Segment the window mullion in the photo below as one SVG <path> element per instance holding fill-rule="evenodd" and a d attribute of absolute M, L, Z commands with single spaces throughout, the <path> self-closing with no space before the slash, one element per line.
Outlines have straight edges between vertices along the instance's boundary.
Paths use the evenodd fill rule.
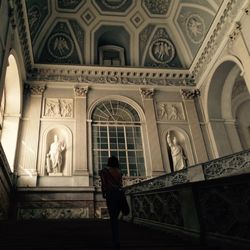
<path fill-rule="evenodd" d="M 109 126 L 107 125 L 106 124 L 107 129 L 107 133 L 108 147 L 108 155 L 110 156 L 111 155 L 110 150 L 110 136 L 109 132 L 110 134 L 109 130 Z"/>
<path fill-rule="evenodd" d="M 124 130 L 124 134 L 125 144 L 125 148 L 126 158 L 127 172 L 127 176 L 130 176 L 129 166 L 128 155 L 127 139 L 127 133 L 126 135 L 127 130 L 126 132 L 126 126 L 123 126 Z"/>

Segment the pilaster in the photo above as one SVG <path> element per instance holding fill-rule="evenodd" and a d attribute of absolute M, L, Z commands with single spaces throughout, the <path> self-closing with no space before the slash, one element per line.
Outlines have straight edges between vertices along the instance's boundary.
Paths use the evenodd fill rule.
<path fill-rule="evenodd" d="M 191 134 L 194 147 L 195 151 L 195 157 L 197 162 L 195 163 L 199 163 L 204 162 L 208 160 L 208 157 L 205 145 L 204 140 L 200 126 L 200 125 L 195 105 L 194 98 L 195 98 L 200 95 L 200 93 L 198 89 L 191 90 L 189 89 L 182 89 L 181 92 L 183 100 L 187 115 L 187 118 Z"/>
<path fill-rule="evenodd" d="M 24 89 L 26 107 L 23 108 L 26 109 L 26 117 L 23 117 L 22 128 L 22 132 L 20 148 L 19 152 L 18 173 L 19 176 L 18 181 L 18 186 L 30 186 L 28 187 L 36 186 L 37 178 L 37 167 L 38 151 L 40 128 L 40 119 L 42 107 L 42 102 L 43 94 L 46 88 L 45 85 L 29 85 L 25 84 Z"/>
<path fill-rule="evenodd" d="M 73 173 L 75 175 L 88 175 L 87 156 L 87 102 L 87 96 L 89 88 L 87 86 L 83 87 L 79 86 L 75 86 L 74 88 L 75 98 L 75 118 L 76 122 L 75 133 L 75 148 L 74 152 L 75 156 L 75 161 Z"/>
<path fill-rule="evenodd" d="M 154 89 L 145 88 L 141 88 L 140 91 L 143 102 L 145 114 L 147 131 L 149 144 L 150 155 L 152 170 L 152 175 L 155 176 L 162 174 L 164 171 L 163 166 L 163 162 L 161 152 L 160 144 L 157 125 L 156 121 L 156 117 L 153 100 L 154 93 Z"/>

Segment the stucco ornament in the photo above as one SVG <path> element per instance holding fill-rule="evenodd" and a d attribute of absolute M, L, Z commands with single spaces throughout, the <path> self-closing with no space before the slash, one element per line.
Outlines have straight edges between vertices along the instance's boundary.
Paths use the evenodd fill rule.
<path fill-rule="evenodd" d="M 205 34 L 205 25 L 204 21 L 200 15 L 196 14 L 193 14 L 189 16 L 186 21 L 186 26 L 187 34 L 190 40 L 194 43 L 198 43 L 202 42 L 203 39 Z"/>
<path fill-rule="evenodd" d="M 151 59 L 158 63 L 167 63 L 173 60 L 173 59 L 175 55 L 175 50 L 174 46 L 170 40 L 164 38 L 160 38 L 154 41 L 153 41 L 150 47 L 150 55 Z"/>
<path fill-rule="evenodd" d="M 57 59 L 65 59 L 71 56 L 74 50 L 74 44 L 72 38 L 68 35 L 64 33 L 56 33 L 51 36 L 48 41 L 48 50 L 51 56 L 52 56 Z"/>

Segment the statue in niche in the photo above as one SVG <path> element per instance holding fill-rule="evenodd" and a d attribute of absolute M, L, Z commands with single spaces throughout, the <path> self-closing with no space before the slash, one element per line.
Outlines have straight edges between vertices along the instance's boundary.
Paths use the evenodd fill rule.
<path fill-rule="evenodd" d="M 174 171 L 178 171 L 186 167 L 186 161 L 187 159 L 183 151 L 183 149 L 177 141 L 177 139 L 174 135 L 172 140 L 171 141 L 170 132 L 168 132 L 167 137 L 167 142 L 171 150 L 171 154 L 173 163 L 173 167 Z"/>
<path fill-rule="evenodd" d="M 62 153 L 65 149 L 66 147 L 64 143 L 59 141 L 59 139 L 57 135 L 54 135 L 54 142 L 50 144 L 50 149 L 46 157 L 47 172 L 50 173 L 57 174 L 62 172 L 61 166 L 62 168 Z"/>

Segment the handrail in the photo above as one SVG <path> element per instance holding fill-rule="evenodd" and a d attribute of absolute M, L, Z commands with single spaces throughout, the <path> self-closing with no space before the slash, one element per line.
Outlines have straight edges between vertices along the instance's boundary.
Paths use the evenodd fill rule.
<path fill-rule="evenodd" d="M 126 187 L 126 192 L 131 193 L 162 188 L 184 183 L 200 181 L 208 180 L 242 173 L 243 172 L 250 172 L 250 149 L 243 151 L 225 156 L 206 162 L 187 167 L 187 168 L 171 173 L 166 174 L 152 178 L 144 180 L 140 182 Z"/>

